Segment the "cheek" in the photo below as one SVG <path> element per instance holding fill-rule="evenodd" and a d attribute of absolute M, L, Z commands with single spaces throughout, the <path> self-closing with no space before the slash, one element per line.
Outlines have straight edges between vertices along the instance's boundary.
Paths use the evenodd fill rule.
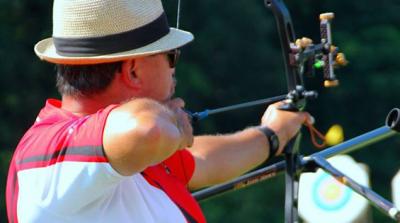
<path fill-rule="evenodd" d="M 173 85 L 173 80 L 166 75 L 160 76 L 162 75 L 157 75 L 159 76 L 154 76 L 154 78 L 153 79 L 149 79 L 148 82 L 149 83 L 146 88 L 147 94 L 149 96 L 157 100 L 162 101 L 168 99 L 171 95 L 171 89 Z"/>
<path fill-rule="evenodd" d="M 160 79 L 158 84 L 159 88 L 159 92 L 160 91 L 165 95 L 170 93 L 173 83 L 172 79 L 167 77 L 163 77 L 165 78 Z"/>
<path fill-rule="evenodd" d="M 147 69 L 142 72 L 144 73 L 143 77 L 143 81 L 145 86 L 143 88 L 143 92 L 145 96 L 153 98 L 157 100 L 164 100 L 171 96 L 171 92 L 174 85 L 174 81 L 172 75 L 172 71 L 168 68 L 163 65 L 167 64 L 159 64 L 162 63 L 158 60 L 165 59 L 163 56 L 159 58 L 153 58 L 154 60 L 150 61 L 146 61 L 147 63 L 144 67 Z"/>

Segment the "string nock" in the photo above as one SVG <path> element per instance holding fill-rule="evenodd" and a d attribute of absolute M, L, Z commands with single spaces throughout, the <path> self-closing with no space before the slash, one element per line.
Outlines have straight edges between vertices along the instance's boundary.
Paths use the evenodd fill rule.
<path fill-rule="evenodd" d="M 335 87 L 339 85 L 339 80 L 335 79 L 337 80 L 325 80 L 324 83 L 324 87 Z"/>
<path fill-rule="evenodd" d="M 188 110 L 184 109 L 184 110 L 187 114 L 193 123 L 197 122 L 207 117 L 208 117 L 209 113 L 209 110 L 207 109 L 203 111 L 199 112 L 192 112 Z"/>
<path fill-rule="evenodd" d="M 186 109 L 183 109 L 184 112 L 188 115 L 192 122 L 193 120 L 194 122 L 194 117 L 193 112 L 190 111 Z"/>
<path fill-rule="evenodd" d="M 326 20 L 331 20 L 335 17 L 334 13 L 330 12 L 326 13 L 324 13 L 320 14 L 320 17 L 319 17 L 321 21 Z"/>

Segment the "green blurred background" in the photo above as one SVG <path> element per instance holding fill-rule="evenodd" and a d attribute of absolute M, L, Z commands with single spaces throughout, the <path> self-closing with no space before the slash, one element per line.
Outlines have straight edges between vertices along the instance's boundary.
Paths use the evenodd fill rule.
<path fill-rule="evenodd" d="M 324 89 L 321 85 L 321 76 L 306 80 L 308 89 L 318 90 L 320 96 L 317 100 L 309 102 L 307 109 L 315 117 L 318 128 L 325 132 L 332 124 L 342 124 L 347 139 L 382 126 L 389 110 L 394 107 L 400 107 L 400 62 L 400 0 L 361 0 L 343 1 L 287 0 L 297 37 L 306 36 L 319 41 L 319 26 L 318 15 L 323 12 L 332 12 L 336 14 L 332 27 L 334 43 L 345 53 L 350 62 L 348 66 L 337 71 L 341 85 L 333 89 Z M 280 46 L 274 18 L 269 10 L 264 7 L 262 0 L 237 0 L 233 1 L 207 0 L 198 1 L 182 0 L 181 28 L 195 33 L 195 41 L 184 49 L 177 71 L 178 86 L 177 95 L 185 99 L 188 109 L 197 111 L 286 93 L 286 83 Z M 38 112 L 47 97 L 59 97 L 54 86 L 54 66 L 41 61 L 34 55 L 33 45 L 41 39 L 51 36 L 51 18 L 52 0 L 16 0 L 10 1 L 0 0 L 0 166 L 1 188 L 0 199 L 0 222 L 7 222 L 4 198 L 4 193 L 9 160 L 19 139 L 33 122 Z M 225 194 L 200 203 L 209 222 L 284 222 L 284 179 L 280 176 L 239 191 Z M 391 180 L 400 167 L 400 137 L 395 137 L 352 153 L 353 158 L 369 166 L 372 189 L 391 201 Z M 264 108 L 262 106 L 213 116 L 195 125 L 195 132 L 199 134 L 232 132 L 258 123 Z M 163 1 L 171 24 L 176 24 L 176 0 Z M 308 133 L 306 133 L 302 144 L 302 152 L 309 154 L 317 151 L 311 147 Z M 387 217 L 373 209 L 374 222 L 393 222 Z"/>

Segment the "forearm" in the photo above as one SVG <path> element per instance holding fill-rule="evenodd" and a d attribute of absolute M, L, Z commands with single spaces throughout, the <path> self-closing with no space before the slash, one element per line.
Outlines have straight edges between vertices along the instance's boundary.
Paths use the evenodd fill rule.
<path fill-rule="evenodd" d="M 264 134 L 255 128 L 249 128 L 233 134 L 212 136 L 201 136 L 195 137 L 193 147 L 191 151 L 195 157 L 197 170 L 196 171 L 190 186 L 193 189 L 211 185 L 221 183 L 241 175 L 246 172 L 254 168 L 264 162 L 269 157 L 269 149 L 268 142 Z"/>
<path fill-rule="evenodd" d="M 249 128 L 234 134 L 218 136 L 206 136 L 196 137 L 192 151 L 196 161 L 196 166 L 194 174 L 189 184 L 190 189 L 197 189 L 202 187 L 220 183 L 229 180 L 242 174 L 250 170 L 265 161 L 271 155 L 277 155 L 281 154 L 287 141 L 295 136 L 306 119 L 310 117 L 308 113 L 286 111 L 279 109 L 284 103 L 280 102 L 269 106 L 267 110 L 264 114 L 261 121 L 261 127 L 270 129 L 273 133 L 269 131 L 262 131 L 257 128 Z M 270 154 L 270 143 L 274 148 L 274 154 Z M 279 143 L 279 149 L 275 148 Z M 267 137 L 271 139 L 271 142 L 268 141 Z M 277 137 L 279 142 L 277 142 L 275 137 Z"/>
<path fill-rule="evenodd" d="M 154 101 L 146 99 L 138 99 L 126 103 L 115 109 L 108 116 L 104 132 L 103 141 L 106 154 L 112 166 L 119 172 L 124 175 L 129 175 L 141 171 L 147 167 L 165 159 L 179 148 L 182 140 L 180 131 L 172 113 L 162 105 Z"/>

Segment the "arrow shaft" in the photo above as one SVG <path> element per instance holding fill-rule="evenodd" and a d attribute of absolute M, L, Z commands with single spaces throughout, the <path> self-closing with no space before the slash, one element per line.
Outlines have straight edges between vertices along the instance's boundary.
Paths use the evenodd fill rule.
<path fill-rule="evenodd" d="M 243 108 L 250 107 L 263 104 L 271 104 L 286 99 L 287 95 L 282 95 L 278 96 L 269 98 L 252 101 L 238 104 L 224 107 L 213 109 L 208 110 L 208 113 L 209 115 L 223 112 L 230 111 Z"/>

